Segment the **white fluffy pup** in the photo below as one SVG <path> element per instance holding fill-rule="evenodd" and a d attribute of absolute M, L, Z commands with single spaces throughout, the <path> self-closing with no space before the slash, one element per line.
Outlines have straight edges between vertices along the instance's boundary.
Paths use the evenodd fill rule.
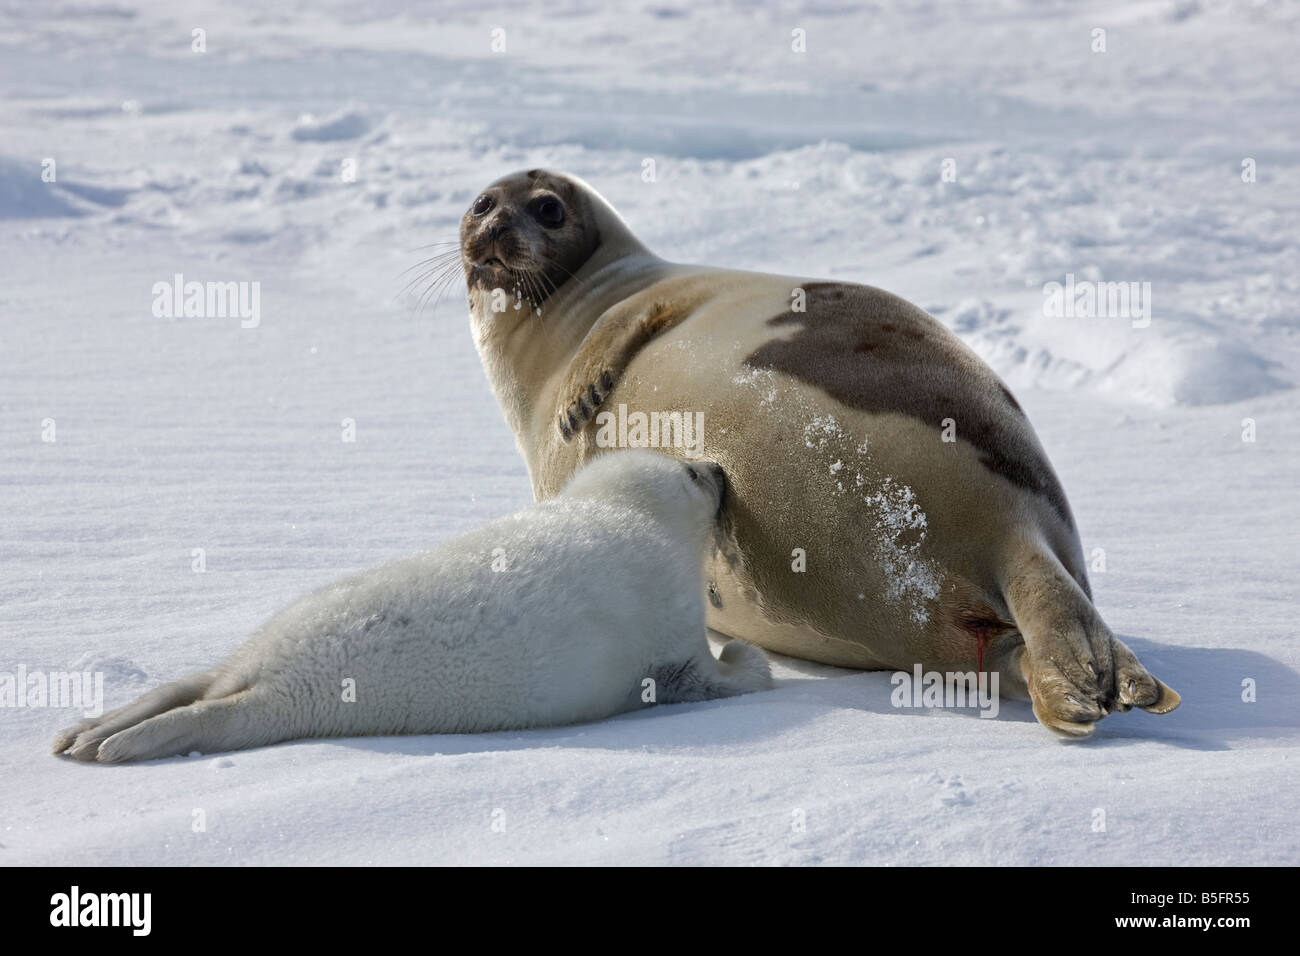
<path fill-rule="evenodd" d="M 52 752 L 108 763 L 247 748 L 306 737 L 475 732 L 559 725 L 598 719 L 643 706 L 643 697 L 662 703 L 708 699 L 766 689 L 771 683 L 766 657 L 754 646 L 732 640 L 714 660 L 706 639 L 702 569 L 725 491 L 722 468 L 707 462 L 686 464 L 652 451 L 620 451 L 602 455 L 575 476 L 561 495 L 499 520 L 437 548 L 316 591 L 274 616 L 216 668 L 156 688 L 133 703 L 60 733 Z"/>

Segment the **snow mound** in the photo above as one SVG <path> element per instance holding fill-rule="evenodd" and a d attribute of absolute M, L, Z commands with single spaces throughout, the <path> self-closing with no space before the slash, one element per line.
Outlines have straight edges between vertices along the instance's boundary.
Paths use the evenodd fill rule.
<path fill-rule="evenodd" d="M 988 300 L 964 300 L 951 310 L 938 306 L 930 309 L 1014 387 L 1093 391 L 1121 402 L 1133 402 L 1157 408 L 1227 404 L 1294 387 L 1284 376 L 1279 365 L 1231 337 L 1230 329 L 1208 325 L 1191 316 L 1156 317 L 1149 326 L 1135 329 L 1129 321 L 1108 319 L 1051 319 L 1027 310 L 1000 308 Z"/>
<path fill-rule="evenodd" d="M 8 157 L 0 156 L 0 219 L 52 218 L 57 217 L 78 217 L 84 215 L 83 211 L 57 183 L 45 183 L 41 177 L 40 163 L 24 162 Z"/>
<path fill-rule="evenodd" d="M 1179 341 L 1153 341 L 1148 347 L 1133 349 L 1103 380 L 1101 390 L 1133 396 L 1158 407 L 1216 405 L 1249 399 L 1291 386 L 1272 375 L 1276 365 L 1239 343 L 1217 339 L 1202 343 Z"/>
<path fill-rule="evenodd" d="M 324 119 L 319 119 L 309 114 L 302 116 L 291 133 L 292 138 L 299 141 L 316 141 L 325 142 L 357 139 L 367 134 L 372 128 L 371 120 L 361 112 L 354 110 L 345 110 Z"/>

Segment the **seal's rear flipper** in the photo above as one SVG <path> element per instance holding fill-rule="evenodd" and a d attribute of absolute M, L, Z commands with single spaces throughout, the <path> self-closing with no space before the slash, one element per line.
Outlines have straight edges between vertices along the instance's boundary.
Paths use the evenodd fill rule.
<path fill-rule="evenodd" d="M 52 746 L 52 754 L 57 755 L 68 754 L 79 760 L 96 760 L 100 743 L 119 731 L 174 708 L 191 704 L 203 696 L 215 681 L 215 674 L 203 672 L 155 688 L 129 704 L 96 718 L 86 719 L 60 733 Z"/>
<path fill-rule="evenodd" d="M 1181 698 L 1178 693 L 1157 678 L 1156 683 L 1160 692 L 1160 696 L 1155 703 L 1143 706 L 1142 709 L 1155 714 L 1163 714 L 1168 713 L 1177 708 L 1181 702 Z"/>
<path fill-rule="evenodd" d="M 255 691 L 246 690 L 215 700 L 205 700 L 160 714 L 112 735 L 99 746 L 96 760 L 103 763 L 117 763 L 183 755 L 195 751 L 210 753 L 254 747 L 289 739 L 295 735 L 287 725 L 279 727 L 264 698 Z"/>
<path fill-rule="evenodd" d="M 1096 723 L 1114 710 L 1126 711 L 1135 706 L 1154 713 L 1167 713 L 1179 705 L 1179 695 L 1148 672 L 1128 647 L 1115 638 L 1078 582 L 1070 576 L 1055 555 L 1043 547 L 1030 544 L 1017 559 L 1004 587 L 1005 600 L 1025 644 L 1018 662 L 1038 721 L 1050 729 L 1065 736 L 1080 737 L 1093 733 Z"/>

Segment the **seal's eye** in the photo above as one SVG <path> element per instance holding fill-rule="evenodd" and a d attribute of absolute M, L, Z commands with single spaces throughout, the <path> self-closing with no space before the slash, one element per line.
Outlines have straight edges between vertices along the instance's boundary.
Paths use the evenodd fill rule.
<path fill-rule="evenodd" d="M 562 204 L 556 198 L 545 198 L 536 205 L 533 211 L 534 216 L 545 228 L 556 228 L 563 224 L 565 216 Z"/>
<path fill-rule="evenodd" d="M 471 207 L 470 213 L 475 216 L 481 216 L 487 213 L 493 207 L 494 203 L 491 197 L 483 195 L 477 198 Z"/>

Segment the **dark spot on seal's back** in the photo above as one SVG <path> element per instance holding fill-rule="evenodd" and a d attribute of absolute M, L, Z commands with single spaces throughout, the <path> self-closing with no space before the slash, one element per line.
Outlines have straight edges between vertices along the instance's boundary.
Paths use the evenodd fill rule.
<path fill-rule="evenodd" d="M 895 413 L 910 416 L 934 428 L 937 442 L 944 418 L 955 419 L 957 439 L 975 446 L 985 467 L 1020 487 L 1044 497 L 1070 528 L 1074 526 L 1065 494 L 1014 398 L 998 378 L 927 313 L 879 289 L 834 282 L 805 284 L 805 312 L 784 311 L 769 320 L 769 326 L 799 326 L 794 336 L 770 340 L 746 358 L 745 365 L 779 371 L 815 386 L 847 406 L 875 414 Z"/>

